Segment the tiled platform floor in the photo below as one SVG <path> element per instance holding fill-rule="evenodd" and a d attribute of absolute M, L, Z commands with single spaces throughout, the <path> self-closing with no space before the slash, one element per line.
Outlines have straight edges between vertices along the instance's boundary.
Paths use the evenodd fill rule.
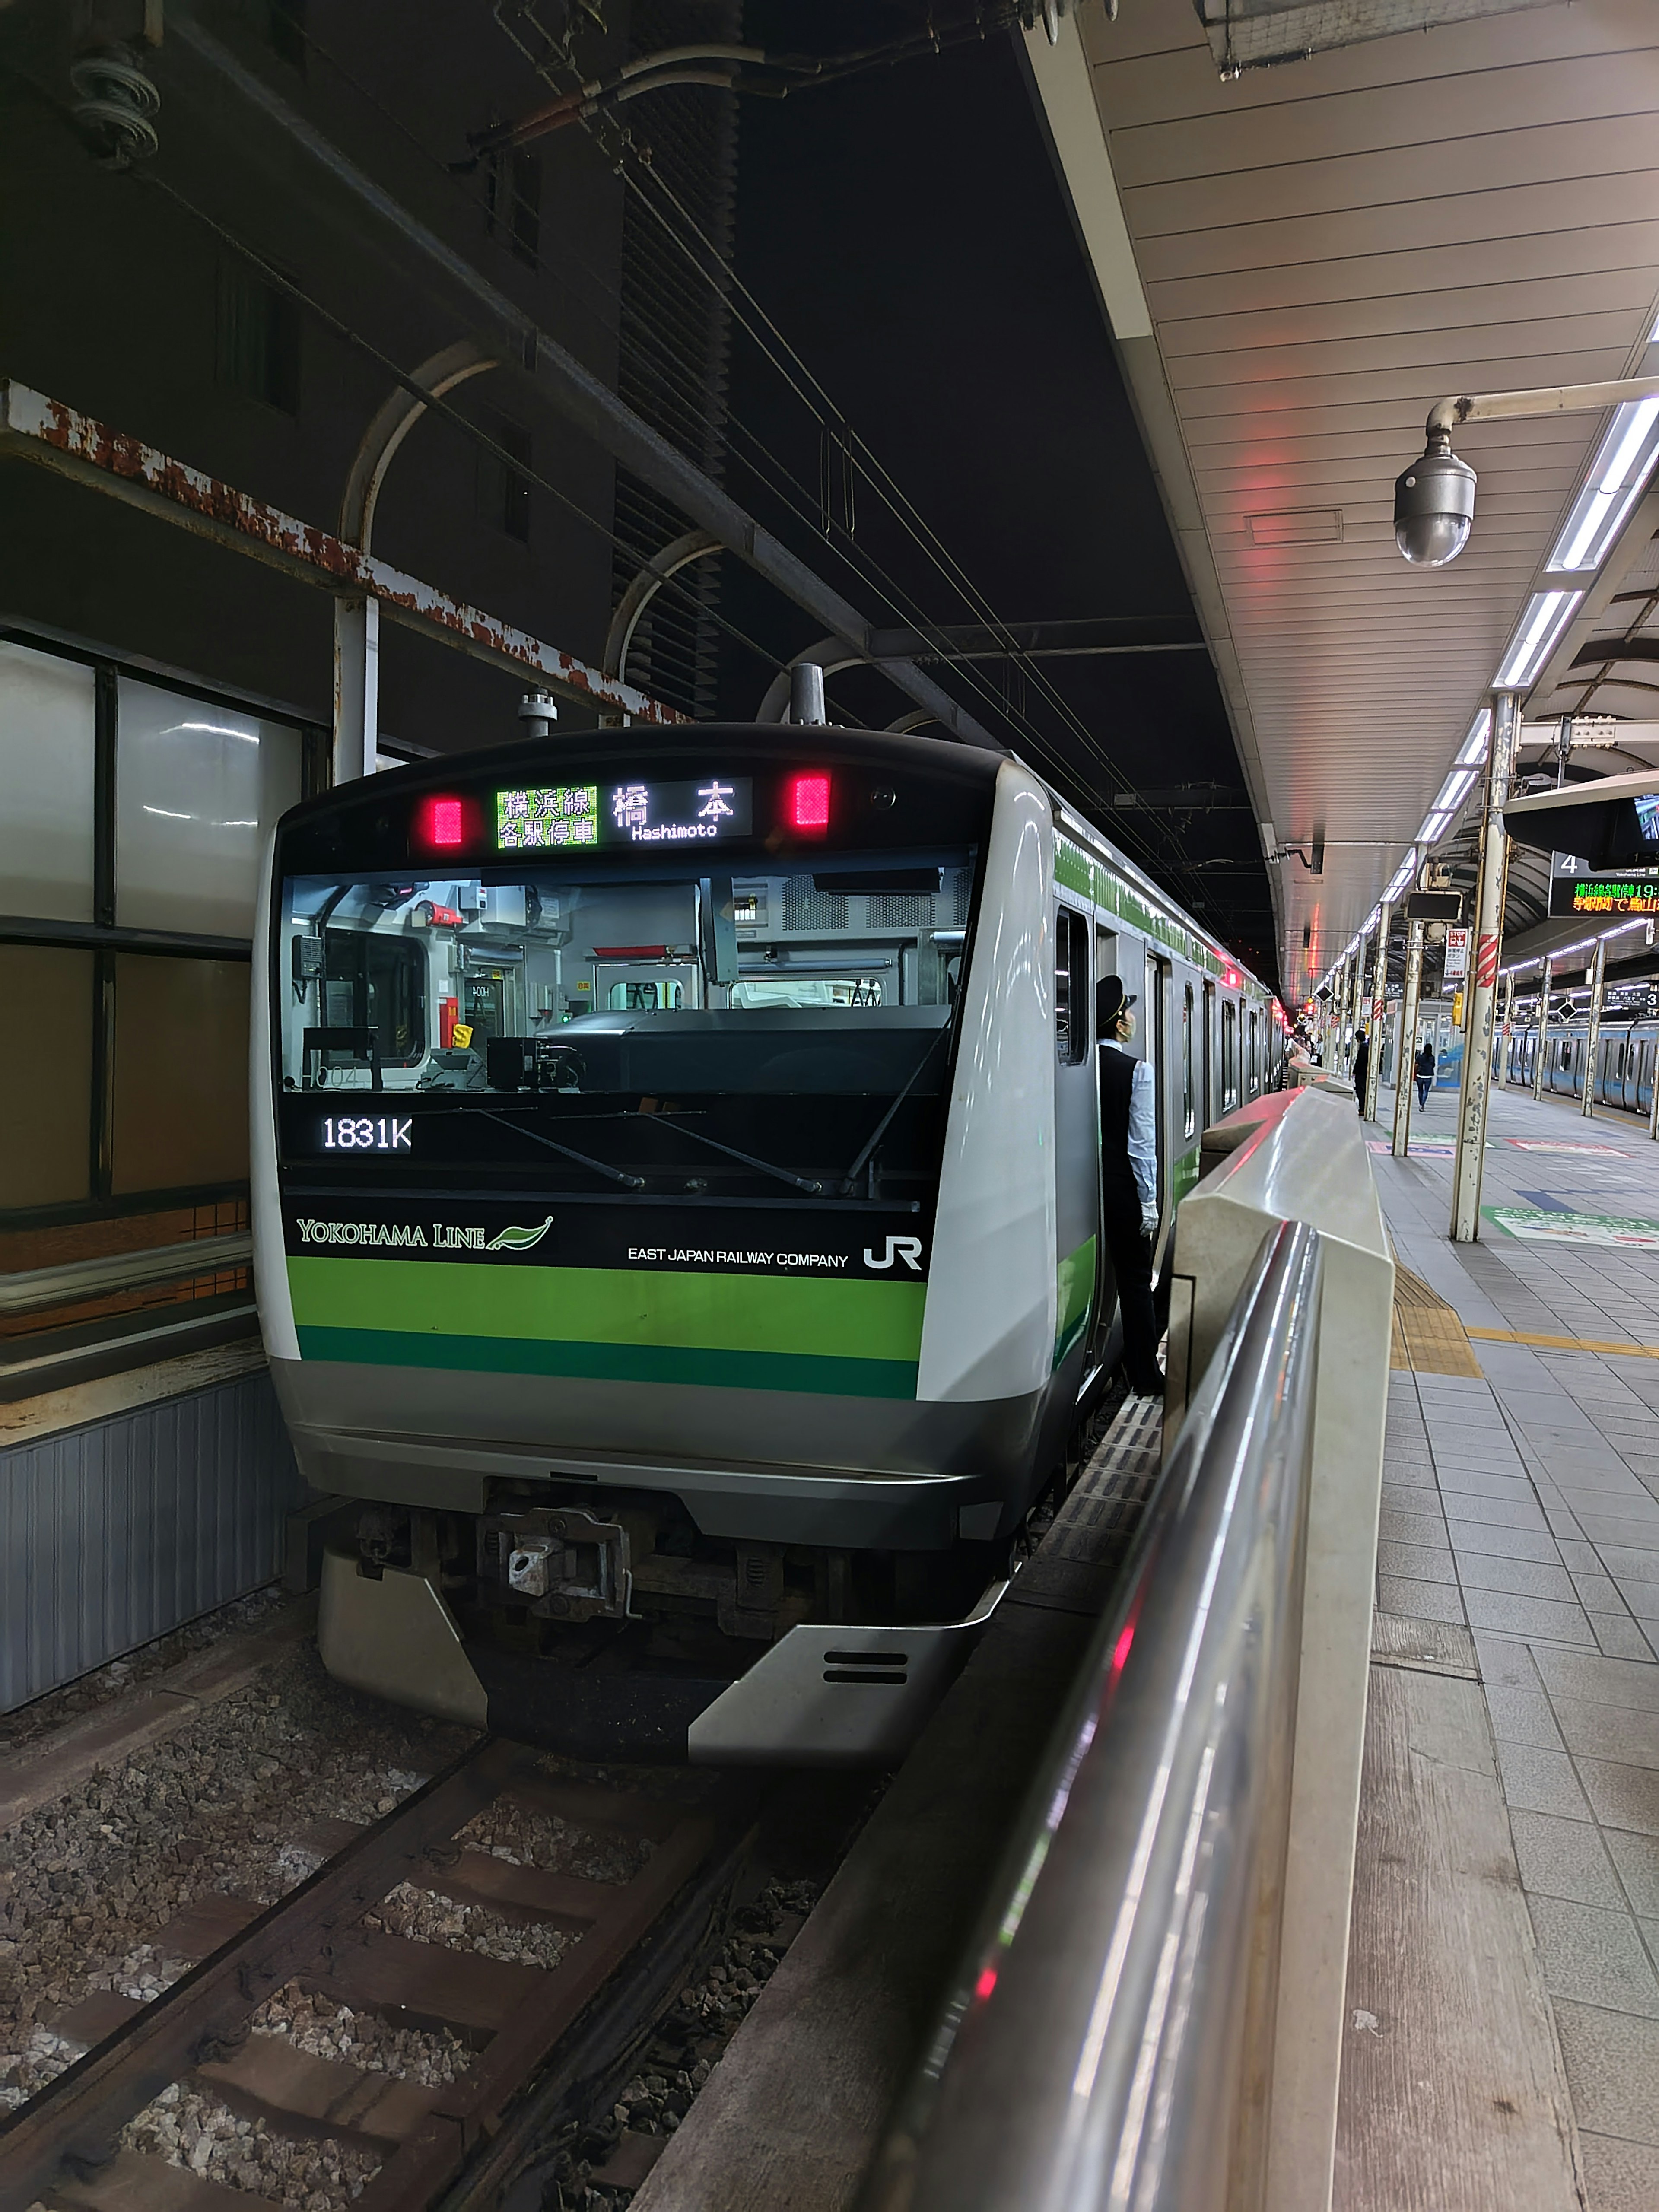
<path fill-rule="evenodd" d="M 1378 1608 L 1406 1617 L 1465 1624 L 1474 1633 L 1522 1881 L 1553 2008 L 1580 2137 L 1589 2212 L 1659 2212 L 1659 1358 L 1474 1340 L 1485 1379 L 1405 1371 L 1391 1376 L 1378 1571 Z M 1659 1250 L 1518 1241 L 1486 1220 L 1478 1246 L 1449 1243 L 1451 1160 L 1425 1155 L 1403 1161 L 1373 1153 L 1377 1187 L 1400 1259 L 1453 1306 L 1467 1328 L 1659 1347 Z M 1603 1113 L 1583 1121 L 1575 1103 L 1501 1091 L 1493 1095 L 1483 1204 L 1659 1219 L 1659 1150 L 1636 1119 Z M 1413 1127 L 1431 1146 L 1453 1134 L 1455 1099 L 1437 1096 Z M 1609 1154 L 1525 1150 L 1516 1140 L 1614 1147 Z M 1391 1128 L 1392 1093 L 1382 1093 L 1375 1135 Z"/>

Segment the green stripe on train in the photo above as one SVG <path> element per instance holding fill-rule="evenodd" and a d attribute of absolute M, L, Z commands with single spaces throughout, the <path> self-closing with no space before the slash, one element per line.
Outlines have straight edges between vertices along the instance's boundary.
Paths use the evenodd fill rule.
<path fill-rule="evenodd" d="M 1096 1237 L 1092 1235 L 1068 1255 L 1060 1261 L 1057 1271 L 1057 1317 L 1054 1364 L 1057 1369 L 1081 1335 L 1092 1305 L 1097 1269 Z"/>
<path fill-rule="evenodd" d="M 301 1324 L 297 1331 L 302 1358 L 460 1371 L 526 1374 L 633 1383 L 657 1382 L 901 1400 L 915 1399 L 917 1370 L 916 1362 L 639 1345 L 331 1328 Z"/>
<path fill-rule="evenodd" d="M 898 1397 L 914 1396 L 926 1293 L 925 1283 L 519 1266 L 295 1255 L 288 1261 L 290 1290 L 304 1356 L 387 1363 L 684 1382 Z"/>

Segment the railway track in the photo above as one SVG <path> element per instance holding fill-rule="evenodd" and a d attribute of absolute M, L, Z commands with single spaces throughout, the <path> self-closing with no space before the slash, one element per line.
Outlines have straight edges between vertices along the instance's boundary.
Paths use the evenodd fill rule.
<path fill-rule="evenodd" d="M 672 1994 L 742 1852 L 749 1798 L 734 1791 L 694 1807 L 546 1773 L 533 1752 L 485 1739 L 371 1826 L 316 1822 L 295 1838 L 324 1862 L 272 1906 L 215 1893 L 197 1899 L 161 1934 L 162 1948 L 197 1963 L 149 2002 L 95 1991 L 52 2023 L 84 2055 L 0 2124 L 0 2212 L 24 2212 L 36 2202 L 71 2212 L 247 2212 L 260 2191 L 227 2186 L 153 2153 L 121 2146 L 122 2131 L 173 2084 L 187 2083 L 276 2133 L 327 2140 L 380 2161 L 354 2200 L 361 2212 L 421 2212 L 443 2198 L 491 2203 L 577 2084 L 600 2079 L 665 1993 Z M 252 2025 L 262 2006 L 289 1985 L 405 2027 L 451 2032 L 471 2055 L 453 2081 L 433 2085 L 314 2055 Z M 629 1880 L 604 1883 L 516 1863 L 456 1840 L 470 1822 L 498 1800 L 634 1844 L 643 1856 Z M 530 1928 L 560 1929 L 572 1938 L 554 1966 L 527 1966 L 386 1931 L 376 1911 L 404 1883 Z"/>

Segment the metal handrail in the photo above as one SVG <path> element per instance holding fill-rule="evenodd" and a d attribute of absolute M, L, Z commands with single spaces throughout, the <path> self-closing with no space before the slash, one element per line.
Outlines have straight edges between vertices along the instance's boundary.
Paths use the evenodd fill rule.
<path fill-rule="evenodd" d="M 864 2212 L 1242 2212 L 1262 2198 L 1299 1650 L 1322 1245 L 1312 1228 L 1286 1222 L 1269 1239 L 1194 1398 L 1132 1554 L 1121 1603 L 1103 1624 L 1073 1709 L 1057 1733 L 980 1931 L 865 2191 Z"/>

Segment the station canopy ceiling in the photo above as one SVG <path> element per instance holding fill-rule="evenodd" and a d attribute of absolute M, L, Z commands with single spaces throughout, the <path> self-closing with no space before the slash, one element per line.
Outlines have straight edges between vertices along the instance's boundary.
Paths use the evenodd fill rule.
<path fill-rule="evenodd" d="M 1298 997 L 1327 973 L 1410 859 L 1504 659 L 1533 614 L 1592 464 L 1607 465 L 1607 415 L 1468 423 L 1455 441 L 1480 478 L 1474 534 L 1459 560 L 1439 571 L 1407 567 L 1393 543 L 1393 478 L 1422 448 L 1425 415 L 1442 396 L 1599 381 L 1659 368 L 1659 17 L 1650 0 L 1587 0 L 1495 7 L 1492 0 L 1344 0 L 1316 9 L 1265 0 L 1132 0 L 1113 21 L 1095 4 L 1027 41 L 1038 94 L 1226 694 L 1265 844 L 1279 851 L 1277 907 L 1286 997 Z M 1525 715 L 1659 715 L 1659 511 L 1638 498 L 1597 571 L 1562 579 L 1576 592 L 1530 681 Z M 1300 58 L 1299 17 L 1349 43 Z"/>

